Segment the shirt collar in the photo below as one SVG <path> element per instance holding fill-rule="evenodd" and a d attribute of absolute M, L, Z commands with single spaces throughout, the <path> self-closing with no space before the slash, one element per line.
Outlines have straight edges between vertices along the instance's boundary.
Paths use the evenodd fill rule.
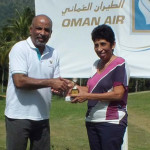
<path fill-rule="evenodd" d="M 37 54 L 38 54 L 38 58 L 41 58 L 41 55 L 38 48 L 36 48 L 32 41 L 31 37 L 28 37 L 27 40 L 26 40 L 29 45 L 32 49 L 36 50 Z M 44 51 L 42 55 L 45 55 L 49 53 L 51 51 L 47 48 L 46 44 L 45 47 Z"/>
<path fill-rule="evenodd" d="M 27 42 L 31 48 L 37 50 L 39 48 L 36 48 L 32 41 L 31 37 L 28 37 L 26 41 L 27 41 Z M 43 54 L 45 52 L 46 53 L 50 51 L 48 50 L 46 44 L 45 47 Z"/>
<path fill-rule="evenodd" d="M 31 39 L 31 37 L 28 37 L 27 40 L 26 40 L 30 47 L 34 49 L 37 49 L 34 45 Z"/>

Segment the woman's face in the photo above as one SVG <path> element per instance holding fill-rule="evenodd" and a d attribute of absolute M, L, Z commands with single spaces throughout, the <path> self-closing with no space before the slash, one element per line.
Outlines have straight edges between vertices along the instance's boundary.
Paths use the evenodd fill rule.
<path fill-rule="evenodd" d="M 99 58 L 100 58 L 105 61 L 108 61 L 111 57 L 113 53 L 113 50 L 115 46 L 115 42 L 113 45 L 109 42 L 104 39 L 96 39 L 94 42 L 94 49 Z"/>

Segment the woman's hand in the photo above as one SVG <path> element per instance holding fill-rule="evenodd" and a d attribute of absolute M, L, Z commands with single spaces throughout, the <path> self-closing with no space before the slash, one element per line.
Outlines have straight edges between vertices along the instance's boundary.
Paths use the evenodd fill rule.
<path fill-rule="evenodd" d="M 84 96 L 79 96 L 79 93 L 77 97 L 77 95 L 74 95 L 76 96 L 72 101 L 71 99 L 71 103 L 82 103 L 87 100 Z M 73 96 L 73 97 L 74 97 L 75 96 Z"/>
<path fill-rule="evenodd" d="M 77 86 L 78 91 L 79 89 L 79 94 L 70 94 L 70 96 L 74 99 L 70 102 L 73 103 L 79 103 L 77 102 L 81 103 L 87 100 L 88 88 L 89 87 Z"/>

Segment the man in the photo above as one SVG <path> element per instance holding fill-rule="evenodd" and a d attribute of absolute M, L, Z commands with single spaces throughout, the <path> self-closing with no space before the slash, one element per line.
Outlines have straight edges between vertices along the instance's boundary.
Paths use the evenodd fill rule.
<path fill-rule="evenodd" d="M 44 15 L 39 15 L 34 17 L 30 29 L 30 36 L 27 40 L 21 41 L 15 44 L 10 52 L 9 57 L 9 77 L 6 98 L 6 105 L 5 114 L 6 118 L 7 146 L 7 150 L 26 150 L 28 138 L 30 141 L 30 150 L 50 150 L 49 120 L 49 109 L 51 101 L 51 89 L 57 92 L 63 92 L 68 89 L 68 85 L 67 80 L 60 78 L 59 69 L 59 60 L 56 51 L 52 48 L 46 45 L 46 44 L 51 36 L 52 30 L 52 22 L 50 18 Z"/>

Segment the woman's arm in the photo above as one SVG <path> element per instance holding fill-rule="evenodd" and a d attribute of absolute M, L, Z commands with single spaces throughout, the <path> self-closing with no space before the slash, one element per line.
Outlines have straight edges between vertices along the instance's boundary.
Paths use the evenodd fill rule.
<path fill-rule="evenodd" d="M 117 101 L 122 100 L 123 94 L 124 96 L 125 89 L 123 85 L 118 85 L 120 86 L 115 86 L 112 91 L 104 93 L 89 93 L 87 92 L 88 87 L 86 87 L 86 91 L 84 88 L 80 87 L 78 87 L 79 91 L 79 94 L 73 94 L 70 96 L 75 97 L 72 101 L 72 103 L 80 102 L 81 103 L 87 100 L 93 100 L 108 101 Z"/>

